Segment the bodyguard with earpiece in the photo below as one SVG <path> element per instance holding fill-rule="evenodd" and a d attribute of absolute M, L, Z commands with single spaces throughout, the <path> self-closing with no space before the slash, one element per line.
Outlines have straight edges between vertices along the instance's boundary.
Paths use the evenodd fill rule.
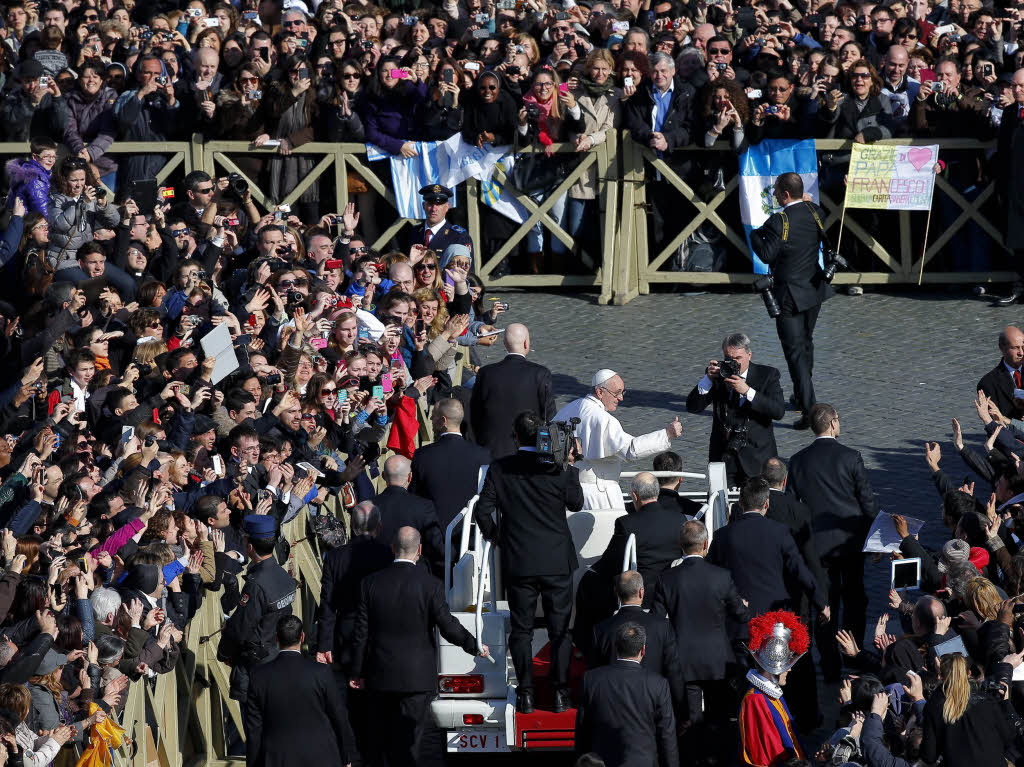
<path fill-rule="evenodd" d="M 819 266 L 819 243 L 824 235 L 823 212 L 804 192 L 802 179 L 797 173 L 785 173 L 776 178 L 773 195 L 784 210 L 772 214 L 763 226 L 751 232 L 750 241 L 754 252 L 772 269 L 772 285 L 768 286 L 778 302 L 776 321 L 778 334 L 793 383 L 796 403 L 803 413 L 793 428 L 804 429 L 809 427 L 809 411 L 816 401 L 812 382 L 813 362 L 813 333 L 822 302 L 833 295 L 829 282 L 831 277 Z M 828 271 L 834 274 L 835 268 L 842 265 L 842 259 L 830 252 L 828 257 Z"/>

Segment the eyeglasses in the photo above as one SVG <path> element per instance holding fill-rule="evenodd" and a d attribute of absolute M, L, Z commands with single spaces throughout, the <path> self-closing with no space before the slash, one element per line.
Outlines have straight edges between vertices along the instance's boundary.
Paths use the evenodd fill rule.
<path fill-rule="evenodd" d="M 303 287 L 308 286 L 309 282 L 307 279 L 301 278 L 297 280 L 282 280 L 278 283 L 279 287 L 291 287 L 296 286 Z"/>
<path fill-rule="evenodd" d="M 485 91 L 496 92 L 498 89 L 497 85 L 492 84 L 490 85 L 483 85 L 479 86 L 478 90 Z"/>
<path fill-rule="evenodd" d="M 356 248 L 350 248 L 350 252 L 357 253 L 366 253 L 370 250 L 368 246 L 361 246 Z"/>
<path fill-rule="evenodd" d="M 171 236 L 175 238 L 186 236 L 189 231 L 186 227 L 185 229 L 170 230 Z"/>
<path fill-rule="evenodd" d="M 202 194 L 209 194 L 213 192 L 213 186 L 205 188 L 197 188 L 195 193 Z"/>
<path fill-rule="evenodd" d="M 305 22 L 301 20 L 294 20 L 292 21 L 286 21 L 282 23 L 282 26 L 286 28 L 293 27 L 302 26 Z"/>
<path fill-rule="evenodd" d="M 550 82 L 537 82 L 533 85 L 539 89 L 548 89 L 554 87 L 554 83 Z"/>
<path fill-rule="evenodd" d="M 64 168 L 67 170 L 81 170 L 86 168 L 86 161 L 79 157 L 72 157 L 66 159 L 64 163 Z"/>
<path fill-rule="evenodd" d="M 256 77 L 239 77 L 239 81 L 243 83 L 258 83 L 260 78 Z"/>
<path fill-rule="evenodd" d="M 870 79 L 871 75 L 867 72 L 853 72 L 849 74 L 851 79 Z"/>
<path fill-rule="evenodd" d="M 301 420 L 306 421 L 314 421 L 316 417 L 315 414 L 310 413 L 306 413 L 301 415 Z"/>
<path fill-rule="evenodd" d="M 56 153 L 54 152 L 52 153 L 46 153 L 37 155 L 39 160 L 48 161 L 56 161 Z"/>
<path fill-rule="evenodd" d="M 429 271 L 436 270 L 437 265 L 433 263 L 418 263 L 414 268 L 415 270 L 420 271 Z"/>
<path fill-rule="evenodd" d="M 321 390 L 320 395 L 321 397 L 325 397 L 336 396 L 336 389 L 325 389 L 327 388 Z"/>
<path fill-rule="evenodd" d="M 98 22 L 99 18 L 98 14 L 88 14 L 83 16 L 83 20 L 87 22 Z"/>
<path fill-rule="evenodd" d="M 340 39 L 338 40 L 333 40 L 328 43 L 332 46 L 342 46 L 347 45 L 347 39 Z"/>
<path fill-rule="evenodd" d="M 622 399 L 624 395 L 624 388 L 616 391 L 603 387 L 599 387 L 616 399 Z"/>
<path fill-rule="evenodd" d="M 342 73 L 342 79 L 349 80 L 356 80 L 361 79 L 362 75 L 357 73 Z"/>
<path fill-rule="evenodd" d="M 731 49 L 709 49 L 708 53 L 711 55 L 728 55 L 731 53 Z"/>

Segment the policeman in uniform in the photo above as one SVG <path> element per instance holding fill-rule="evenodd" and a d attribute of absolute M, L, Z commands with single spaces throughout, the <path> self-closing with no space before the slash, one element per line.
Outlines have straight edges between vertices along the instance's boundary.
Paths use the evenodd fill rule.
<path fill-rule="evenodd" d="M 813 360 L 813 333 L 822 302 L 834 294 L 819 264 L 819 243 L 823 230 L 823 211 L 805 196 L 801 177 L 795 173 L 784 173 L 777 178 L 774 187 L 774 196 L 783 210 L 770 216 L 762 227 L 751 232 L 750 240 L 753 251 L 771 268 L 775 283 L 773 291 L 782 311 L 776 319 L 778 334 L 793 384 L 796 402 L 803 415 L 794 425 L 797 430 L 810 427 L 809 412 L 816 401 L 812 382 Z"/>
<path fill-rule="evenodd" d="M 468 232 L 463 227 L 446 222 L 446 215 L 450 208 L 449 201 L 453 196 L 453 192 L 442 185 L 435 184 L 425 186 L 419 189 L 426 217 L 425 221 L 412 227 L 408 245 L 416 244 L 423 245 L 439 254 L 443 253 L 448 246 L 454 243 L 464 245 L 472 251 L 472 243 Z"/>
<path fill-rule="evenodd" d="M 250 560 L 239 604 L 226 623 L 221 638 L 217 659 L 232 666 L 230 681 L 230 698 L 244 702 L 247 698 L 250 669 L 255 666 L 271 661 L 277 656 L 276 629 L 279 619 L 291 614 L 296 592 L 296 583 L 274 559 L 273 554 L 277 541 L 276 520 L 270 515 L 248 515 L 242 520 L 246 551 Z"/>

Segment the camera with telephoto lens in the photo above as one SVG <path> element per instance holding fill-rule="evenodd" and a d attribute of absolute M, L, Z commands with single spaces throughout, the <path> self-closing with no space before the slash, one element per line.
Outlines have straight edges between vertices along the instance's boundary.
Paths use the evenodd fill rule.
<path fill-rule="evenodd" d="M 576 456 L 576 437 L 575 432 L 576 426 L 580 423 L 580 419 L 573 417 L 568 422 L 560 421 L 547 423 L 538 428 L 537 437 L 536 452 L 540 463 L 557 466 L 561 470 L 567 469 L 570 459 Z"/>
<path fill-rule="evenodd" d="M 723 380 L 731 377 L 740 375 L 740 364 L 734 360 L 726 358 L 719 362 L 719 375 Z"/>
<path fill-rule="evenodd" d="M 825 265 L 823 272 L 825 281 L 831 283 L 836 273 L 837 269 L 846 269 L 849 265 L 846 259 L 836 252 L 830 250 L 826 252 L 824 261 Z"/>
<path fill-rule="evenodd" d="M 249 184 L 239 173 L 230 173 L 227 178 L 229 187 L 231 190 L 237 197 L 242 198 L 249 191 Z"/>
<path fill-rule="evenodd" d="M 774 284 L 774 279 L 772 275 L 768 274 L 753 282 L 753 291 L 760 293 L 770 318 L 775 319 L 781 314 L 781 308 L 773 292 Z"/>

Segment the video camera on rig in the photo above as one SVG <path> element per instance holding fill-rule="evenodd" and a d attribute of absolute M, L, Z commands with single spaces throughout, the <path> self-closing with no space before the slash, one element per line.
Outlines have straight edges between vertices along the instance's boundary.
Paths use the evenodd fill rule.
<path fill-rule="evenodd" d="M 536 450 L 540 463 L 555 465 L 563 471 L 568 467 L 571 458 L 579 457 L 575 432 L 576 427 L 580 422 L 580 418 L 571 418 L 569 422 L 559 421 L 547 423 L 538 428 Z"/>

